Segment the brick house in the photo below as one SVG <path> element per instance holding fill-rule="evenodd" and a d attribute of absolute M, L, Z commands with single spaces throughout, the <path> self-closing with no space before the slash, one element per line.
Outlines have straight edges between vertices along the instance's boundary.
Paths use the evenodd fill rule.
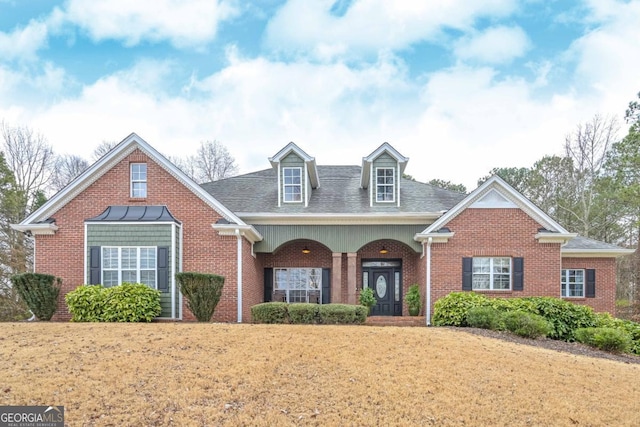
<path fill-rule="evenodd" d="M 423 310 L 429 323 L 434 301 L 452 291 L 469 290 L 500 297 L 553 296 L 592 306 L 597 311 L 615 312 L 616 257 L 633 251 L 581 237 L 566 230 L 496 175 L 467 195 L 402 178 L 408 160 L 386 142 L 363 159 L 361 166 L 323 166 L 292 142 L 269 159 L 270 169 L 198 185 L 135 133 L 130 135 L 15 228 L 35 237 L 35 270 L 64 279 L 56 320 L 69 320 L 64 294 L 84 283 L 112 286 L 126 281 L 144 283 L 161 291 L 162 318 L 193 320 L 178 290 L 174 275 L 178 271 L 212 272 L 226 277 L 222 298 L 214 315 L 215 321 L 250 322 L 250 307 L 264 301 L 356 303 L 360 289 L 371 286 L 378 300 L 372 314 L 395 316 L 409 313 L 403 297 L 410 285 L 418 283 L 426 303 Z"/>

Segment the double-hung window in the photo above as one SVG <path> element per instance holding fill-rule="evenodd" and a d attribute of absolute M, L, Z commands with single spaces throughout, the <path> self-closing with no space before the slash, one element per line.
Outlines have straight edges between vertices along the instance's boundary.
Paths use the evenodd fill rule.
<path fill-rule="evenodd" d="M 283 170 L 283 186 L 284 202 L 302 202 L 302 169 L 298 167 L 285 167 Z"/>
<path fill-rule="evenodd" d="M 297 302 L 320 303 L 322 300 L 322 268 L 276 268 L 274 271 L 275 277 L 274 300 L 281 300 L 291 303 Z"/>
<path fill-rule="evenodd" d="M 119 285 L 125 282 L 134 283 L 143 283 L 156 290 L 157 284 L 157 263 L 156 259 L 157 247 L 102 247 L 102 284 L 106 287 Z"/>
<path fill-rule="evenodd" d="M 581 269 L 561 269 L 561 297 L 585 297 L 585 270 Z"/>
<path fill-rule="evenodd" d="M 130 192 L 132 198 L 147 198 L 147 163 L 131 163 L 130 168 L 130 181 L 131 185 Z"/>
<path fill-rule="evenodd" d="M 395 169 L 391 168 L 376 168 L 376 202 L 392 202 L 395 200 L 395 196 L 394 192 L 395 188 Z"/>
<path fill-rule="evenodd" d="M 474 257 L 472 268 L 472 290 L 507 290 L 511 289 L 511 258 L 507 257 Z"/>

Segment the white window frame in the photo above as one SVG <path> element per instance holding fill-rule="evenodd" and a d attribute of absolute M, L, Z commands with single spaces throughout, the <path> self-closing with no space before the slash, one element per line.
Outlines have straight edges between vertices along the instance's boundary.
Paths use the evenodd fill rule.
<path fill-rule="evenodd" d="M 286 203 L 301 203 L 303 200 L 303 190 L 302 186 L 303 182 L 302 173 L 302 167 L 282 167 L 283 185 L 283 201 Z M 297 187 L 299 190 L 299 200 L 292 199 L 288 199 L 287 188 L 295 189 Z M 299 183 L 287 182 L 288 178 L 290 179 L 295 178 L 295 176 L 287 177 L 287 171 L 294 171 L 294 170 L 298 172 L 299 176 Z M 295 192 L 290 194 L 295 196 Z"/>
<path fill-rule="evenodd" d="M 146 163 L 130 163 L 130 194 L 131 198 L 147 198 L 147 177 L 148 171 Z M 133 170 L 141 166 L 144 166 L 144 175 L 142 178 L 142 170 Z M 141 188 L 136 188 L 136 184 L 145 184 L 139 187 Z"/>
<path fill-rule="evenodd" d="M 157 289 L 158 280 L 157 265 L 157 246 L 103 246 L 101 249 L 101 281 L 105 287 L 121 285 L 123 282 L 123 271 L 125 272 L 136 271 L 136 276 L 135 283 L 143 283 L 152 288 Z M 123 267 L 123 251 L 136 250 L 135 268 L 128 267 L 128 268 Z M 153 258 L 153 268 L 142 268 L 141 264 L 141 253 L 145 250 L 151 250 L 154 255 Z M 117 250 L 117 267 L 105 267 L 105 251 Z M 117 272 L 117 284 L 105 284 L 105 272 L 113 272 Z M 154 275 L 153 285 L 149 284 L 148 281 L 143 281 L 140 273 L 153 271 Z"/>
<path fill-rule="evenodd" d="M 561 298 L 585 298 L 586 288 L 586 269 L 561 269 Z M 573 283 L 570 281 L 571 277 L 571 272 L 580 272 L 582 277 L 582 282 L 578 283 L 576 280 L 573 284 L 582 284 L 582 290 L 581 295 L 569 295 L 569 286 Z M 573 276 L 577 278 L 576 274 Z"/>
<path fill-rule="evenodd" d="M 395 169 L 391 167 L 377 167 L 375 171 L 376 189 L 376 202 L 381 203 L 395 203 L 396 176 Z M 386 192 L 380 193 L 379 189 L 391 187 L 391 199 L 381 199 L 380 196 L 382 194 L 389 194 Z M 378 178 L 391 178 L 392 182 L 390 183 L 386 182 L 380 183 Z M 378 173 L 382 171 L 391 171 L 391 176 L 389 176 L 385 173 L 386 174 L 380 177 Z"/>
<path fill-rule="evenodd" d="M 273 291 L 284 291 L 286 296 L 286 303 L 299 302 L 315 303 L 317 302 L 322 303 L 322 268 L 314 267 L 305 268 L 289 267 L 274 268 L 274 282 Z M 318 292 L 318 301 L 309 300 L 310 292 Z M 286 280 L 286 283 L 282 283 L 282 279 Z"/>
<path fill-rule="evenodd" d="M 477 291 L 508 291 L 512 290 L 513 280 L 512 281 L 513 265 L 511 257 L 473 257 L 472 264 L 472 290 Z M 495 288 L 496 278 L 501 276 L 508 276 L 509 284 L 508 288 Z M 489 268 L 487 272 L 477 272 L 475 268 L 480 267 L 475 264 L 481 260 L 489 260 Z M 480 276 L 489 278 L 489 288 L 476 287 L 476 278 Z M 497 260 L 508 261 L 508 273 L 500 272 L 494 270 L 505 266 L 495 265 Z"/>

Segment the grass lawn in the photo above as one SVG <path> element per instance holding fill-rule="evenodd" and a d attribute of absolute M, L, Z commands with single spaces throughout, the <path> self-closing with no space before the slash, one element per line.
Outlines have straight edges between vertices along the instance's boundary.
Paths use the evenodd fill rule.
<path fill-rule="evenodd" d="M 400 328 L 396 327 L 162 323 L 142 324 L 82 324 L 37 322 L 0 324 L 0 405 L 65 405 L 65 420 L 69 426 L 100 426 L 337 425 L 358 426 L 367 425 L 614 426 L 640 426 L 640 366 L 552 351 L 440 328 Z"/>

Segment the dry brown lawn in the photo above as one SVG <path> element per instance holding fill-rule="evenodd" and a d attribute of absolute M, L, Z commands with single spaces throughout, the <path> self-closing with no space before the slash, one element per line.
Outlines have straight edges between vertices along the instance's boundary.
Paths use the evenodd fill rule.
<path fill-rule="evenodd" d="M 0 405 L 63 405 L 68 426 L 101 426 L 336 425 L 357 426 L 374 425 L 607 426 L 640 426 L 640 365 L 574 355 L 474 335 L 449 329 L 354 326 L 322 326 L 149 323 L 133 324 L 0 323 Z"/>

